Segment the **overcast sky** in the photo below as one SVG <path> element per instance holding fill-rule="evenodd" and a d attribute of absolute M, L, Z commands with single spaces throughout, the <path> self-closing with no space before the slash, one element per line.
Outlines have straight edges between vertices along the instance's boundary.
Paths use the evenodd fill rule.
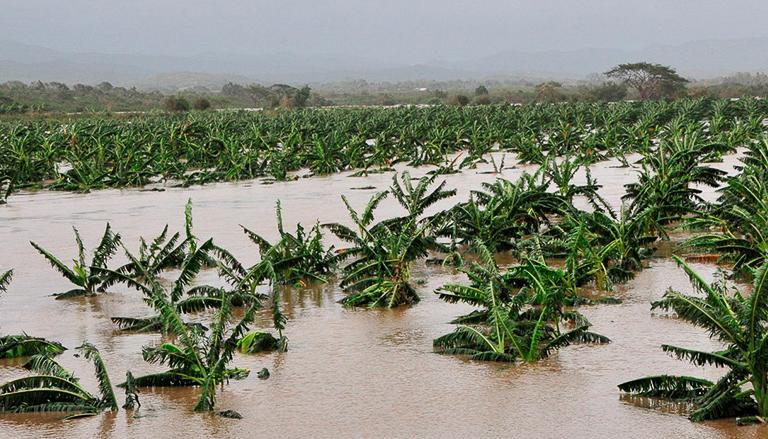
<path fill-rule="evenodd" d="M 508 50 L 531 50 L 594 48 L 637 48 L 657 44 L 676 44 L 693 40 L 768 37 L 768 1 L 760 0 L 453 0 L 135 0 L 0 0 L 0 40 L 10 40 L 70 51 L 123 53 L 191 55 L 206 52 L 258 53 L 287 51 L 299 54 L 339 54 L 390 59 L 399 62 L 421 62 L 439 59 L 465 59 Z"/>

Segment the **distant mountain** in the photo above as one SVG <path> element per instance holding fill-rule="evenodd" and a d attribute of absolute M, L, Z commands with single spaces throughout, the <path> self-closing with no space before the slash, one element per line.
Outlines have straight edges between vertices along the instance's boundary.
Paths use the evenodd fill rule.
<path fill-rule="evenodd" d="M 360 69 L 362 76 L 368 73 L 362 68 L 383 69 L 390 66 L 370 59 L 321 54 L 306 56 L 280 52 L 259 54 L 227 53 L 203 53 L 192 57 L 160 56 L 137 54 L 71 53 L 10 41 L 0 41 L 0 81 L 18 80 L 27 82 L 37 80 L 70 83 L 93 83 L 108 81 L 118 85 L 158 88 L 168 88 L 173 77 L 184 78 L 176 87 L 186 87 L 198 85 L 197 81 L 188 82 L 190 75 L 208 76 L 205 82 L 224 83 L 228 81 L 239 82 L 286 82 L 299 83 L 336 80 L 345 76 L 344 72 L 356 72 Z"/>
<path fill-rule="evenodd" d="M 243 84 L 251 83 L 254 79 L 239 75 L 216 74 L 193 72 L 169 72 L 149 76 L 131 83 L 139 89 L 146 90 L 173 91 L 179 90 L 200 88 L 201 87 L 211 90 L 218 90 L 224 85 L 229 82 Z"/>
<path fill-rule="evenodd" d="M 683 75 L 699 78 L 718 76 L 739 72 L 752 71 L 763 71 L 768 69 L 768 38 L 756 38 L 737 40 L 705 40 L 691 42 L 679 45 L 653 46 L 638 50 L 602 49 L 585 49 L 568 51 L 516 52 L 503 52 L 491 56 L 468 61 L 439 63 L 445 67 L 462 69 L 478 73 L 495 74 L 507 72 L 572 78 L 605 71 L 615 65 L 628 62 L 645 61 L 674 66 Z"/>
<path fill-rule="evenodd" d="M 726 40 L 707 40 L 691 42 L 676 46 L 655 46 L 642 50 L 638 55 L 639 59 L 650 59 L 663 64 L 678 66 L 680 71 L 691 76 L 704 78 L 740 72 L 768 71 L 768 38 L 754 38 L 752 39 Z"/>
<path fill-rule="evenodd" d="M 768 67 L 768 37 L 756 39 L 695 41 L 679 45 L 655 46 L 637 50 L 625 50 L 605 48 L 538 52 L 508 51 L 489 56 L 464 60 L 437 60 L 414 65 L 401 65 L 385 59 L 350 57 L 333 54 L 297 54 L 280 52 L 256 54 L 232 53 L 205 53 L 194 56 L 161 56 L 137 54 L 71 53 L 10 41 L 0 41 L 0 81 L 17 80 L 28 82 L 33 80 L 92 83 L 107 81 L 117 84 L 145 88 L 172 89 L 202 86 L 216 89 L 226 82 L 282 82 L 295 84 L 329 82 L 354 79 L 384 81 L 527 78 L 532 79 L 580 79 L 590 74 L 602 72 L 621 62 L 648 61 L 671 65 L 684 75 L 695 78 L 705 78 L 747 71 L 765 71 Z"/>

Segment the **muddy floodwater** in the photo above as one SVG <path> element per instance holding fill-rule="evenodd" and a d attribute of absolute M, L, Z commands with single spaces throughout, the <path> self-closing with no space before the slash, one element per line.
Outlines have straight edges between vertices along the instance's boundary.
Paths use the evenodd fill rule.
<path fill-rule="evenodd" d="M 433 291 L 446 282 L 463 282 L 463 277 L 444 268 L 417 264 L 412 276 L 425 282 L 418 287 L 423 300 L 413 307 L 391 310 L 350 310 L 336 303 L 344 294 L 334 285 L 304 290 L 283 290 L 289 352 L 236 356 L 233 365 L 252 369 L 251 377 L 225 385 L 218 396 L 218 410 L 234 409 L 243 415 L 242 421 L 192 412 L 199 390 L 192 388 L 142 390 L 140 409 L 62 422 L 61 415 L 6 414 L 0 416 L 0 438 L 123 437 L 147 438 L 248 437 L 360 437 L 655 438 L 768 438 L 766 427 L 736 427 L 733 420 L 693 424 L 680 414 L 684 407 L 621 397 L 616 384 L 650 374 L 679 373 L 718 378 L 718 370 L 696 368 L 667 356 L 659 347 L 663 343 L 706 349 L 717 347 L 702 330 L 672 318 L 651 314 L 649 304 L 670 287 L 690 292 L 688 280 L 669 258 L 651 258 L 648 268 L 614 292 L 624 303 L 581 308 L 597 332 L 613 339 L 606 346 L 571 346 L 534 366 L 478 362 L 432 353 L 432 339 L 455 329 L 448 322 L 469 308 L 439 301 Z M 346 194 L 355 207 L 362 206 L 375 189 L 351 189 L 370 186 L 383 191 L 391 182 L 391 173 L 360 178 L 343 174 L 265 185 L 256 181 L 188 188 L 170 188 L 163 192 L 105 190 L 87 194 L 44 192 L 11 196 L 9 205 L 0 207 L 0 268 L 16 268 L 9 292 L 0 297 L 0 334 L 25 333 L 57 340 L 70 348 L 59 359 L 79 376 L 87 388 L 97 391 L 90 363 L 74 357 L 72 348 L 87 340 L 100 348 L 115 384 L 130 370 L 136 375 L 164 370 L 142 361 L 141 347 L 161 340 L 158 334 L 119 334 L 108 317 L 149 315 L 138 292 L 119 286 L 95 298 L 55 301 L 49 294 L 67 289 L 67 282 L 28 244 L 31 239 L 67 260 L 75 256 L 71 226 L 79 228 L 88 247 L 94 246 L 108 220 L 130 248 L 136 250 L 139 236 L 155 237 L 167 222 L 174 230 L 183 230 L 183 208 L 188 198 L 193 199 L 196 236 L 213 238 L 248 264 L 257 260 L 257 248 L 246 239 L 238 224 L 275 238 L 274 201 L 281 199 L 286 225 L 348 220 L 339 194 Z M 612 204 L 618 204 L 626 183 L 635 179 L 633 171 L 609 160 L 591 169 L 603 188 L 601 192 Z M 469 191 L 496 177 L 479 169 L 444 177 L 460 194 L 442 203 L 441 209 L 467 198 Z M 0 382 L 23 375 L 17 363 L 0 361 Z M 399 214 L 393 201 L 381 207 L 382 215 Z M 714 277 L 714 265 L 693 264 L 694 268 Z M 514 180 L 525 167 L 503 170 L 503 176 Z M 268 367 L 272 378 L 259 381 L 254 371 Z M 261 315 L 256 325 L 269 329 L 268 316 Z M 717 166 L 730 170 L 736 159 L 732 157 Z M 203 273 L 201 283 L 215 274 Z M 427 169 L 413 170 L 415 177 Z M 716 197 L 709 189 L 706 198 Z"/>

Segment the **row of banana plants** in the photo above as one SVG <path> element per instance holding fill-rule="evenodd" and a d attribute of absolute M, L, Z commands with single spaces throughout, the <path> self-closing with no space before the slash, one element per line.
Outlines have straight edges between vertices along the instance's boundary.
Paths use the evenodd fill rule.
<path fill-rule="evenodd" d="M 388 170 L 394 163 L 406 163 L 412 166 L 433 165 L 438 173 L 457 172 L 484 163 L 492 150 L 513 153 L 521 163 L 542 163 L 549 155 L 575 157 L 590 164 L 613 156 L 628 164 L 627 154 L 652 150 L 657 143 L 694 142 L 719 145 L 743 145 L 760 136 L 763 130 L 762 120 L 768 115 L 768 102 L 746 98 L 739 101 L 690 100 L 599 104 L 548 104 L 521 106 L 444 107 L 385 109 L 311 109 L 270 113 L 212 113 L 181 115 L 152 114 L 121 118 L 92 117 L 63 120 L 33 119 L 0 121 L 0 204 L 16 189 L 45 187 L 51 189 L 84 191 L 112 187 L 128 187 L 152 184 L 186 185 L 259 178 L 286 180 L 301 174 L 327 174 L 350 170 L 353 176 Z"/>

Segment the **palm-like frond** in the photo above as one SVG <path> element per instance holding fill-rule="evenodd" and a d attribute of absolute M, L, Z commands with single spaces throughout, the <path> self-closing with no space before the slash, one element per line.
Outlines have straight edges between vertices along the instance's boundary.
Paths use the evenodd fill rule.
<path fill-rule="evenodd" d="M 98 245 L 94 251 L 92 261 L 90 266 L 95 267 L 106 267 L 107 261 L 116 253 L 121 241 L 121 237 L 119 233 L 113 233 L 110 224 L 107 223 L 106 228 Z"/>
<path fill-rule="evenodd" d="M 213 240 L 209 239 L 197 248 L 191 253 L 187 255 L 180 269 L 180 273 L 174 283 L 174 286 L 171 292 L 171 299 L 174 303 L 180 299 L 186 287 L 188 287 L 200 271 L 206 264 L 209 258 L 209 252 L 214 246 Z"/>
<path fill-rule="evenodd" d="M 20 335 L 9 335 L 0 337 L 0 358 L 15 358 L 36 355 L 43 355 L 54 356 L 62 353 L 65 349 L 60 343 L 51 341 L 38 337 L 32 337 L 25 334 Z"/>
<path fill-rule="evenodd" d="M 741 383 L 745 375 L 745 371 L 736 369 L 727 373 L 722 377 L 700 397 L 695 401 L 696 405 L 696 409 L 690 414 L 689 418 L 694 421 L 699 421 L 734 416 L 738 416 L 758 414 L 758 406 L 752 398 L 754 391 L 753 389 L 745 390 L 740 389 Z"/>
<path fill-rule="evenodd" d="M 683 376 L 659 375 L 628 381 L 618 385 L 620 391 L 636 394 L 641 396 L 691 400 L 702 395 L 715 384 L 710 381 L 695 377 Z"/>
<path fill-rule="evenodd" d="M 110 320 L 121 330 L 131 332 L 155 332 L 163 330 L 163 323 L 159 316 L 154 316 L 152 317 L 143 318 L 125 317 L 111 317 Z"/>
<path fill-rule="evenodd" d="M 575 343 L 588 344 L 609 344 L 611 341 L 608 337 L 588 331 L 588 325 L 584 325 L 556 336 L 551 341 L 547 341 L 540 349 L 540 356 L 545 357 L 550 355 L 557 350 Z"/>
<path fill-rule="evenodd" d="M 112 410 L 114 411 L 118 410 L 118 405 L 111 383 L 108 372 L 99 352 L 96 347 L 89 343 L 85 343 L 77 348 L 83 353 L 85 358 L 92 361 L 95 369 L 95 372 L 99 387 L 102 402 Z"/>
<path fill-rule="evenodd" d="M 84 408 L 89 411 L 93 411 L 97 406 L 96 399 L 77 385 L 63 378 L 52 376 L 41 375 L 16 379 L 0 386 L 0 411 L 20 412 L 27 411 L 71 411 L 73 406 L 79 412 Z"/>
<path fill-rule="evenodd" d="M 183 372 L 170 371 L 156 374 L 150 374 L 133 378 L 133 384 L 136 388 L 147 387 L 166 387 L 189 386 L 193 386 L 199 384 L 198 382 Z M 122 383 L 117 387 L 127 387 L 127 383 Z"/>
<path fill-rule="evenodd" d="M 439 352 L 448 353 L 454 353 L 456 349 L 470 349 L 475 352 L 486 351 L 493 348 L 492 344 L 488 338 L 483 333 L 468 326 L 459 326 L 455 331 L 437 338 L 433 341 L 433 345 Z"/>
<path fill-rule="evenodd" d="M 747 365 L 728 357 L 731 352 L 708 352 L 689 349 L 668 345 L 662 345 L 662 350 L 673 355 L 678 359 L 687 361 L 698 366 L 708 365 L 718 367 L 726 367 L 734 369 L 745 369 Z"/>
<path fill-rule="evenodd" d="M 11 281 L 13 276 L 13 270 L 8 270 L 0 275 L 0 292 L 4 292 L 7 291 L 7 288 Z"/>
<path fill-rule="evenodd" d="M 67 279 L 71 282 L 76 285 L 83 286 L 83 280 L 73 271 L 68 267 L 59 259 L 55 256 L 35 243 L 31 241 L 30 243 L 38 252 L 42 254 L 51 265 L 54 268 L 58 271 Z"/>
<path fill-rule="evenodd" d="M 37 354 L 30 357 L 23 367 L 28 370 L 42 375 L 53 376 L 68 380 L 73 383 L 77 383 L 78 380 L 73 373 L 64 368 L 50 356 L 45 354 Z"/>
<path fill-rule="evenodd" d="M 88 296 L 95 295 L 98 289 L 107 279 L 102 277 L 108 260 L 113 256 L 121 241 L 120 235 L 113 233 L 109 224 L 107 224 L 99 244 L 94 250 L 92 260 L 89 265 L 85 258 L 85 248 L 78 230 L 73 227 L 78 254 L 73 266 L 69 267 L 58 258 L 34 242 L 30 242 L 33 247 L 44 256 L 47 261 L 68 280 L 78 287 L 63 293 L 53 294 L 58 299 L 63 299 L 81 296 Z"/>
<path fill-rule="evenodd" d="M 457 193 L 455 189 L 449 190 L 445 190 L 446 181 L 442 181 L 429 193 L 429 187 L 435 182 L 437 175 L 426 176 L 419 179 L 416 187 L 412 184 L 410 174 L 406 171 L 399 176 L 395 173 L 389 191 L 403 208 L 407 211 L 409 217 L 414 218 L 419 218 L 430 207 L 439 201 L 453 196 Z"/>

